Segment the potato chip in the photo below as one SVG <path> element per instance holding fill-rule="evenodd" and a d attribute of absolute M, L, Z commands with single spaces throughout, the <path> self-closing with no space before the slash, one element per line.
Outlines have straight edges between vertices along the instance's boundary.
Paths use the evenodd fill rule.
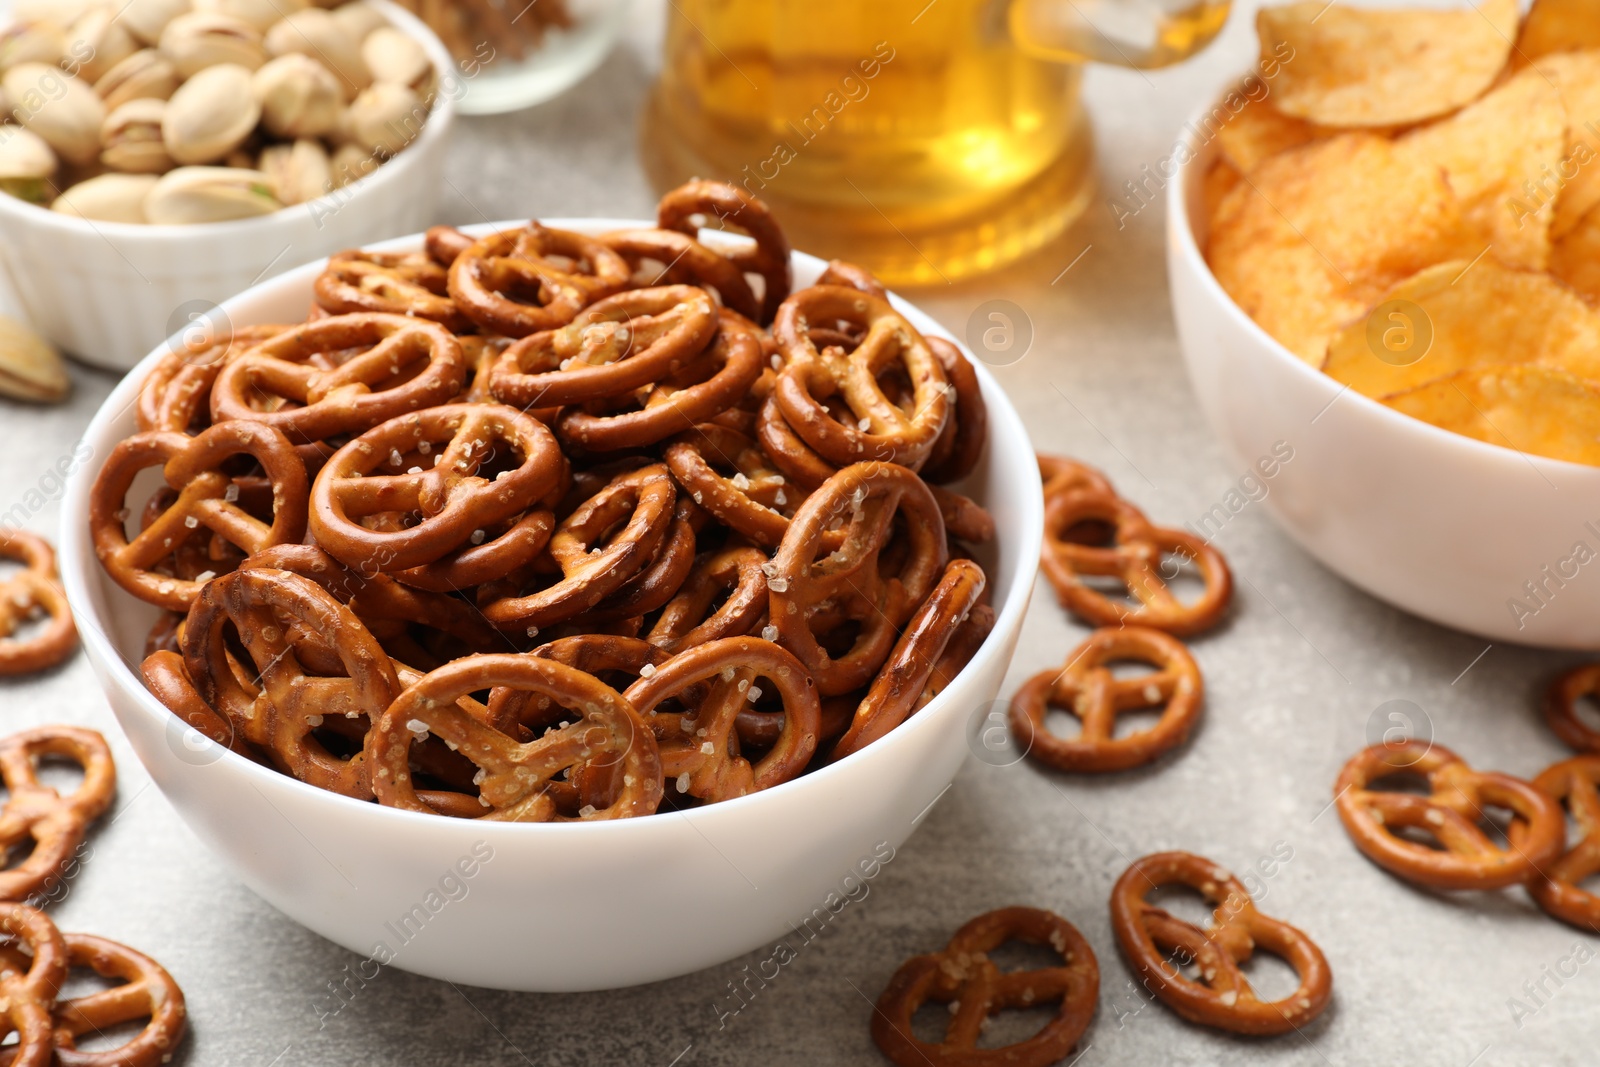
<path fill-rule="evenodd" d="M 1369 397 L 1384 398 L 1463 371 L 1493 365 L 1541 362 L 1578 374 L 1600 377 L 1600 313 L 1546 274 L 1514 271 L 1485 258 L 1478 263 L 1462 260 L 1441 263 L 1416 274 L 1385 292 L 1371 312 L 1346 327 L 1330 344 L 1324 372 Z"/>
<path fill-rule="evenodd" d="M 1519 60 L 1532 60 L 1551 53 L 1569 50 L 1600 47 L 1600 20 L 1593 0 L 1535 0 L 1516 43 L 1516 55 Z"/>
<path fill-rule="evenodd" d="M 1511 365 L 1468 370 L 1384 399 L 1391 408 L 1452 432 L 1535 455 L 1600 466 L 1600 386 L 1563 371 L 1538 365 Z"/>
<path fill-rule="evenodd" d="M 1551 272 L 1592 304 L 1600 305 L 1600 210 L 1587 216 L 1570 232 L 1557 241 L 1552 249 Z"/>
<path fill-rule="evenodd" d="M 1280 58 L 1289 47 L 1294 58 L 1282 62 L 1274 96 L 1279 111 L 1325 126 L 1368 127 L 1394 126 L 1430 119 L 1462 107 L 1484 93 L 1505 65 L 1519 21 L 1516 0 L 1482 0 L 1480 6 L 1446 10 L 1410 9 L 1357 9 L 1321 0 L 1307 1 L 1262 9 L 1256 18 L 1262 61 Z"/>
<path fill-rule="evenodd" d="M 1557 239 L 1571 231 L 1600 201 L 1600 49 L 1556 54 L 1539 60 L 1533 67 L 1559 89 L 1567 117 L 1566 152 L 1552 172 L 1533 179 L 1518 210 L 1524 210 L 1554 199 L 1556 212 L 1550 224 L 1551 239 Z M 1600 24 L 1600 12 L 1596 12 L 1596 21 Z"/>
<path fill-rule="evenodd" d="M 1545 270 L 1549 256 L 1549 226 L 1554 210 L 1554 196 L 1535 202 L 1526 189 L 1556 172 L 1565 153 L 1567 120 L 1561 94 L 1543 70 L 1532 68 L 1522 71 L 1458 113 L 1407 134 L 1397 142 L 1402 148 L 1418 152 L 1444 169 L 1451 188 L 1463 204 L 1462 254 L 1473 258 L 1486 248 L 1504 264 L 1530 270 Z"/>
<path fill-rule="evenodd" d="M 1240 173 L 1248 173 L 1264 160 L 1328 134 L 1313 124 L 1284 114 L 1273 106 L 1268 99 L 1250 102 L 1217 131 L 1217 140 L 1224 158 Z"/>
<path fill-rule="evenodd" d="M 1271 335 L 1313 366 L 1321 366 L 1329 340 L 1342 324 L 1363 315 L 1390 285 L 1445 257 L 1461 220 L 1457 204 L 1440 170 L 1414 152 L 1401 152 L 1386 138 L 1367 133 L 1350 133 L 1311 143 L 1267 159 L 1226 196 L 1218 208 L 1206 250 L 1215 277 L 1236 303 Z"/>

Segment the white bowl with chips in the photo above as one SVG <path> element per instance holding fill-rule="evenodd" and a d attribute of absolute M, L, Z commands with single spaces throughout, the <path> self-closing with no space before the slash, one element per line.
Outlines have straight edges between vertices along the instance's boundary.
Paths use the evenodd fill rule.
<path fill-rule="evenodd" d="M 1196 133 L 1207 128 L 1208 105 L 1186 126 L 1184 158 L 1168 188 L 1168 268 L 1176 324 L 1190 379 L 1206 417 L 1242 470 L 1288 446 L 1293 459 L 1277 463 L 1263 504 L 1285 532 L 1325 565 L 1368 593 L 1426 619 L 1494 641 L 1563 648 L 1600 648 L 1600 468 L 1530 455 L 1464 437 L 1411 418 L 1348 388 L 1302 361 L 1257 325 L 1222 289 L 1201 252 L 1207 237 L 1202 181 L 1220 149 Z M 1232 516 L 1216 513 L 1200 521 L 1201 533 L 1212 537 Z"/>
<path fill-rule="evenodd" d="M 1020 631 L 1037 570 L 1043 527 L 1042 495 L 1031 443 L 1013 406 L 981 363 L 974 362 L 991 414 L 989 448 L 975 473 L 960 487 L 993 511 L 1000 534 L 980 555 L 990 577 L 997 626 L 971 662 L 938 698 L 883 740 L 834 764 L 767 791 L 700 809 L 611 822 L 555 824 L 481 823 L 384 808 L 317 789 L 230 753 L 185 726 L 145 690 L 136 671 L 155 610 L 133 599 L 104 574 L 90 545 L 87 524 L 89 489 L 116 441 L 135 432 L 133 407 L 141 382 L 165 348 L 149 355 L 110 395 L 84 435 L 95 459 L 71 476 L 64 501 L 61 570 L 89 660 L 140 760 L 189 826 L 247 886 L 291 918 L 365 958 L 356 970 L 368 979 L 385 965 L 463 984 L 530 991 L 574 991 L 621 987 L 690 973 L 786 938 L 796 951 L 848 902 L 861 896 L 948 786 L 988 718 Z M 295 269 L 224 303 L 222 311 L 233 325 L 301 320 L 321 263 Z M 548 220 L 552 226 L 595 232 L 650 223 L 598 220 Z M 895 297 L 895 305 L 921 330 L 955 340 L 931 318 Z M 796 284 L 810 284 L 826 265 L 814 257 L 795 254 Z M 374 246 L 385 251 L 417 251 L 420 234 Z M 480 233 L 521 223 L 470 228 Z"/>

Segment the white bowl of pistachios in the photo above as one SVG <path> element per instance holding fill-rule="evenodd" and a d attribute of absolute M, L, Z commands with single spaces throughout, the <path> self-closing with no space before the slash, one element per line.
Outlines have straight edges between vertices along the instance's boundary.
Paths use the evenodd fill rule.
<path fill-rule="evenodd" d="M 0 29 L 0 263 L 38 331 L 69 354 L 102 367 L 127 370 L 164 339 L 203 323 L 211 329 L 221 301 L 289 267 L 431 223 L 456 103 L 464 88 L 443 45 L 419 19 L 383 0 L 74 0 L 15 0 L 12 22 Z"/>

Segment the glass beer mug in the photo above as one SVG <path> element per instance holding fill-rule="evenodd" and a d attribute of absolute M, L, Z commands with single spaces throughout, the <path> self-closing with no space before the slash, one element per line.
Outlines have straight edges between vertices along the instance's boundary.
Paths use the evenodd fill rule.
<path fill-rule="evenodd" d="M 1151 68 L 1182 60 L 1209 43 L 1226 20 L 1230 0 L 671 0 L 663 72 L 643 120 L 644 155 L 653 179 L 665 188 L 695 176 L 733 181 L 770 203 L 798 248 L 861 263 L 892 284 L 928 284 L 993 269 L 1047 243 L 1081 213 L 1093 192 L 1091 136 L 1079 97 L 1082 61 Z"/>

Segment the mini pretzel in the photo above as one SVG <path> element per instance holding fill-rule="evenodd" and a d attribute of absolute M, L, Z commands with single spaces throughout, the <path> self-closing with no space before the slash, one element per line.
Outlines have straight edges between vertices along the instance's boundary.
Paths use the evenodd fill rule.
<path fill-rule="evenodd" d="M 757 321 L 769 324 L 792 289 L 791 251 L 788 241 L 764 204 L 744 190 L 728 183 L 694 180 L 662 196 L 658 209 L 658 226 L 664 230 L 674 230 L 697 240 L 701 226 L 726 231 L 742 232 L 751 239 L 753 246 L 726 251 L 722 254 L 744 271 L 760 275 L 764 282 L 761 309 Z"/>
<path fill-rule="evenodd" d="M 964 478 L 976 468 L 988 439 L 988 412 L 976 370 L 958 346 L 943 338 L 929 335 L 926 339 L 930 349 L 938 360 L 954 393 L 952 415 L 933 447 L 921 471 L 925 479 L 935 483 L 950 483 Z"/>
<path fill-rule="evenodd" d="M 479 792 L 485 819 L 503 821 L 557 821 L 625 818 L 654 813 L 662 794 L 662 769 L 655 741 L 630 702 L 591 675 L 557 662 L 526 655 L 495 654 L 459 659 L 421 678 L 398 697 L 368 733 L 365 754 L 373 770 L 373 788 L 381 804 L 416 811 L 428 811 L 411 782 L 409 755 L 414 736 L 432 732 L 480 767 Z M 548 698 L 573 711 L 576 720 L 524 745 L 463 711 L 454 702 L 463 695 L 496 687 L 514 688 Z M 605 806 L 587 805 L 575 812 L 560 811 L 557 775 L 594 762 L 605 766 L 619 762 L 623 770 L 619 792 Z"/>
<path fill-rule="evenodd" d="M 950 418 L 950 389 L 941 364 L 919 332 L 886 301 L 850 288 L 818 286 L 794 294 L 781 308 L 772 331 L 787 359 L 773 395 L 791 428 L 825 459 L 841 465 L 864 460 L 882 460 L 916 468 L 927 458 Z M 858 346 L 847 354 L 828 347 L 819 352 L 808 335 L 809 323 L 845 320 L 865 325 L 867 333 Z M 911 388 L 909 412 L 889 399 L 877 379 L 891 369 L 904 372 Z M 845 418 L 841 421 L 824 403 L 834 397 L 843 405 Z"/>
<path fill-rule="evenodd" d="M 938 485 L 930 484 L 929 489 L 940 509 L 948 534 L 952 537 L 970 544 L 983 544 L 992 540 L 997 532 L 993 517 L 987 510 L 970 498 Z"/>
<path fill-rule="evenodd" d="M 700 559 L 674 596 L 666 605 L 646 638 L 650 644 L 674 652 L 724 638 L 747 635 L 755 631 L 767 610 L 768 588 L 763 566 L 767 561 L 765 552 L 747 546 L 728 548 Z M 713 612 L 712 605 L 719 592 L 727 592 L 726 598 Z"/>
<path fill-rule="evenodd" d="M 1585 755 L 1568 759 L 1549 767 L 1532 781 L 1535 786 L 1565 805 L 1580 834 L 1577 842 L 1540 870 L 1526 883 L 1529 894 L 1545 912 L 1564 922 L 1593 933 L 1600 933 L 1600 896 L 1583 888 L 1584 881 L 1600 871 L 1600 756 Z M 1524 830 L 1522 823 L 1515 823 L 1512 832 L 1513 842 L 1521 846 Z M 1565 828 L 1563 824 L 1563 847 L 1565 843 Z"/>
<path fill-rule="evenodd" d="M 246 419 L 278 429 L 297 442 L 312 442 L 345 433 L 359 433 L 396 416 L 446 402 L 460 391 L 466 371 L 460 344 L 447 328 L 425 319 L 381 313 L 355 313 L 321 319 L 279 333 L 227 362 L 213 385 L 210 404 L 213 421 Z M 361 350 L 328 366 L 321 366 L 331 353 Z"/>
<path fill-rule="evenodd" d="M 7 1049 L 14 1052 L 9 1067 L 47 1067 L 60 1061 L 55 1058 L 53 1009 L 66 976 L 68 953 L 65 940 L 43 911 L 21 904 L 0 902 L 0 936 L 5 938 L 5 953 L 0 958 L 0 1013 L 19 1040 Z"/>
<path fill-rule="evenodd" d="M 1600 700 L 1600 662 L 1578 667 L 1564 673 L 1554 680 L 1547 691 L 1543 706 L 1543 712 L 1546 723 L 1559 738 L 1574 749 L 1584 752 L 1600 752 L 1600 732 L 1586 724 L 1578 714 L 1578 705 L 1585 699 Z"/>
<path fill-rule="evenodd" d="M 815 489 L 837 473 L 839 468 L 824 459 L 794 432 L 781 410 L 775 398 L 768 398 L 763 404 L 757 417 L 755 430 L 761 445 L 769 460 L 787 478 L 807 491 Z"/>
<path fill-rule="evenodd" d="M 1335 784 L 1335 802 L 1343 825 L 1357 848 L 1373 862 L 1403 879 L 1438 890 L 1493 890 L 1520 883 L 1549 868 L 1563 849 L 1565 823 L 1560 804 L 1530 783 L 1501 773 L 1476 771 L 1450 750 L 1415 739 L 1363 749 L 1345 765 Z M 1510 848 L 1499 848 L 1478 825 L 1489 807 L 1509 809 L 1525 826 Z M 1369 783 L 1394 773 L 1425 777 L 1433 792 L 1429 796 L 1368 789 Z M 1422 832 L 1440 842 L 1440 850 L 1398 836 L 1398 828 Z"/>
<path fill-rule="evenodd" d="M 740 268 L 727 258 L 707 247 L 694 238 L 675 231 L 662 229 L 631 229 L 604 234 L 599 239 L 624 259 L 633 271 L 631 284 L 635 288 L 669 285 L 690 285 L 714 291 L 723 306 L 753 321 L 761 317 L 761 305 Z"/>
<path fill-rule="evenodd" d="M 206 344 L 169 352 L 161 359 L 142 385 L 136 409 L 137 424 L 140 431 L 163 430 L 182 432 L 201 429 L 209 422 L 210 395 L 215 380 L 227 362 L 257 344 L 293 327 L 285 325 L 249 325 L 222 332 Z"/>
<path fill-rule="evenodd" d="M 643 672 L 663 666 L 672 657 L 666 651 L 636 638 L 594 634 L 584 634 L 551 641 L 534 649 L 531 655 L 561 663 L 599 679 L 620 693 L 640 677 Z M 501 687 L 491 691 L 488 708 L 495 722 L 513 721 L 530 731 L 540 733 L 571 715 L 562 705 L 548 697 L 528 691 Z"/>
<path fill-rule="evenodd" d="M 854 715 L 852 725 L 836 745 L 832 758 L 839 759 L 863 748 L 892 731 L 913 712 L 942 654 L 986 588 L 984 571 L 971 561 L 958 559 L 948 562 L 942 579 L 912 617 Z"/>
<path fill-rule="evenodd" d="M 429 257 L 440 266 L 448 269 L 459 255 L 474 244 L 476 239 L 455 227 L 440 225 L 429 228 L 425 233 L 424 248 Z"/>
<path fill-rule="evenodd" d="M 949 555 L 941 516 L 927 486 L 910 469 L 887 463 L 860 463 L 846 468 L 811 495 L 797 512 L 768 570 L 769 613 L 782 645 L 807 665 L 824 697 L 848 692 L 866 683 L 884 662 L 896 640 L 896 629 L 926 597 L 943 571 Z M 825 611 L 842 613 L 860 624 L 860 631 L 848 650 L 837 656 L 828 653 L 812 630 L 813 617 Z M 881 571 L 879 557 L 897 515 L 903 515 L 909 560 L 902 574 L 890 576 Z"/>
<path fill-rule="evenodd" d="M 164 706 L 189 727 L 213 741 L 241 754 L 250 754 L 247 745 L 228 719 L 214 711 L 197 693 L 186 669 L 180 652 L 162 649 L 148 654 L 141 664 L 140 673 L 148 689 Z"/>
<path fill-rule="evenodd" d="M 1222 555 L 1203 540 L 1185 532 L 1152 526 L 1138 510 L 1118 497 L 1090 489 L 1079 489 L 1047 499 L 1043 567 L 1064 607 L 1096 626 L 1131 624 L 1152 627 L 1182 637 L 1211 627 L 1220 619 L 1232 596 L 1232 575 Z M 1182 603 L 1170 592 L 1160 573 L 1163 557 L 1175 553 L 1197 564 L 1206 589 L 1193 604 Z M 1112 528 L 1114 543 L 1108 546 L 1085 545 L 1066 538 L 1070 531 L 1086 522 L 1103 522 Z M 1116 576 L 1138 602 L 1137 607 L 1111 600 L 1081 580 L 1089 576 Z"/>
<path fill-rule="evenodd" d="M 595 606 L 570 621 L 597 627 L 632 620 L 636 621 L 664 607 L 678 592 L 693 569 L 696 557 L 698 530 L 705 525 L 705 514 L 694 504 L 679 493 L 676 500 L 673 517 L 665 538 L 650 563 Z"/>
<path fill-rule="evenodd" d="M 623 293 L 596 302 L 567 324 L 528 336 L 507 348 L 491 371 L 490 388 L 501 401 L 521 407 L 550 406 L 619 395 L 653 383 L 691 363 L 708 346 L 718 330 L 715 306 L 706 292 L 680 284 Z"/>
<path fill-rule="evenodd" d="M 1117 881 L 1111 896 L 1111 923 L 1120 949 L 1147 989 L 1187 1021 L 1236 1033 L 1265 1036 L 1300 1028 L 1319 1016 L 1331 1000 L 1332 976 L 1327 960 L 1314 942 L 1299 929 L 1260 913 L 1243 885 L 1233 875 L 1208 860 L 1190 853 L 1174 851 L 1146 856 L 1134 862 Z M 1294 969 L 1300 981 L 1293 993 L 1274 1001 L 1261 1001 L 1239 969 L 1258 947 L 1282 958 Z M 1215 907 L 1212 924 L 1203 930 L 1145 901 L 1150 891 L 1174 884 L 1184 884 L 1201 893 Z M 1168 958 L 1174 955 L 1198 968 L 1197 978 L 1188 978 Z"/>
<path fill-rule="evenodd" d="M 945 690 L 976 653 L 993 630 L 996 618 L 993 608 L 987 604 L 981 603 L 973 609 L 964 623 L 957 629 L 935 667 L 916 705 L 917 711 L 924 707 Z"/>
<path fill-rule="evenodd" d="M 1184 743 L 1200 717 L 1204 686 L 1198 666 L 1182 643 L 1155 629 L 1132 627 L 1098 629 L 1070 655 L 1064 668 L 1044 671 L 1030 678 L 1013 696 L 1009 715 L 1012 734 L 1031 756 L 1062 770 L 1097 772 L 1120 771 L 1147 764 Z M 1121 737 L 1114 736 L 1119 712 L 1152 707 L 1164 707 L 1156 725 Z M 1067 708 L 1082 722 L 1078 736 L 1061 738 L 1044 728 L 1050 706 Z M 1125 678 L 1116 677 L 1109 666 L 1113 661 L 1141 661 L 1157 668 L 1155 673 Z"/>
<path fill-rule="evenodd" d="M 120 441 L 107 458 L 91 489 L 89 521 L 96 554 L 112 579 L 136 597 L 170 610 L 186 611 L 204 582 L 160 574 L 152 568 L 189 541 L 201 526 L 247 555 L 277 544 L 298 542 L 306 532 L 307 481 L 303 462 L 282 432 L 257 423 L 237 421 L 214 426 L 192 438 L 176 432 L 144 432 Z M 158 465 L 177 499 L 130 542 L 126 537 L 124 516 L 128 491 L 141 470 Z M 250 456 L 265 470 L 273 488 L 271 525 L 247 511 L 232 478 L 224 470 L 225 462 L 236 456 Z"/>
<path fill-rule="evenodd" d="M 595 606 L 650 564 L 669 531 L 677 493 L 665 466 L 654 464 L 618 476 L 561 522 L 551 540 L 547 551 L 561 569 L 561 579 L 544 589 L 494 600 L 484 606 L 485 617 L 497 628 L 514 632 L 531 627 L 536 628 L 569 619 Z"/>
<path fill-rule="evenodd" d="M 942 952 L 914 957 L 897 970 L 877 1002 L 871 1025 L 872 1039 L 887 1058 L 900 1067 L 1046 1067 L 1066 1059 L 1084 1033 L 1095 1011 L 1100 982 L 1098 963 L 1088 943 L 1072 924 L 1047 910 L 1011 906 L 976 917 L 961 927 Z M 1024 1041 L 999 1047 L 979 1048 L 978 1043 L 989 1018 L 1003 1011 L 1033 1008 L 1060 1001 L 1058 1013 L 1038 1033 Z M 1011 940 L 1050 947 L 1060 956 L 1063 965 L 1033 970 L 1002 972 L 989 957 L 993 951 Z M 911 1019 L 929 1001 L 950 1007 L 944 1042 L 932 1044 L 915 1037 Z"/>
<path fill-rule="evenodd" d="M 394 572 L 435 562 L 451 551 L 467 546 L 474 534 L 521 513 L 556 487 L 564 476 L 566 463 L 554 438 L 542 423 L 505 405 L 459 404 L 436 407 L 396 418 L 372 428 L 334 454 L 312 486 L 310 528 L 318 543 L 351 567 Z M 372 529 L 361 521 L 387 511 L 418 516 L 414 524 L 391 530 Z"/>
<path fill-rule="evenodd" d="M 711 515 L 758 544 L 776 548 L 789 527 L 789 517 L 807 494 L 792 485 L 774 469 L 756 442 L 741 432 L 706 422 L 680 435 L 665 451 L 665 459 L 677 482 Z M 732 470 L 732 475 L 723 475 L 722 470 Z"/>
<path fill-rule="evenodd" d="M 676 792 L 714 803 L 785 783 L 803 771 L 816 749 L 821 713 L 815 684 L 798 659 L 773 643 L 758 638 L 740 637 L 708 642 L 678 654 L 628 688 L 625 697 L 641 713 L 658 739 L 664 777 L 675 780 Z M 771 748 L 753 764 L 740 755 L 736 720 L 741 711 L 759 699 L 758 680 L 771 681 L 781 699 L 784 716 L 782 730 Z M 682 703 L 682 711 L 665 712 L 659 706 L 674 697 Z M 704 696 L 690 699 L 688 690 L 705 683 Z"/>
<path fill-rule="evenodd" d="M 482 328 L 511 337 L 523 337 L 570 323 L 586 304 L 622 289 L 631 274 L 625 261 L 602 242 L 584 235 L 547 228 L 535 222 L 523 230 L 495 233 L 480 239 L 456 255 L 449 269 L 448 292 L 458 307 Z"/>
<path fill-rule="evenodd" d="M 566 409 L 555 425 L 563 441 L 593 452 L 608 452 L 647 447 L 672 436 L 735 405 L 761 374 L 761 348 L 752 335 L 723 327 L 705 352 L 676 372 L 627 397 L 595 401 Z"/>
<path fill-rule="evenodd" d="M 369 312 L 419 317 L 440 323 L 454 332 L 465 332 L 472 323 L 456 306 L 448 295 L 448 271 L 425 252 L 401 253 L 370 253 L 358 251 L 345 251 L 331 256 L 324 271 L 315 280 L 313 290 L 317 304 L 334 315 Z"/>
<path fill-rule="evenodd" d="M 87 826 L 109 807 L 115 788 L 115 766 L 103 737 L 94 731 L 66 726 L 50 726 L 31 729 L 0 739 L 0 774 L 8 794 L 0 814 L 0 847 L 7 853 L 31 842 L 33 851 L 18 865 L 0 871 L 0 900 L 19 901 L 34 894 L 61 875 L 86 834 Z M 37 769 L 41 759 L 48 756 L 68 759 L 82 768 L 85 777 L 76 790 L 65 797 L 38 780 Z"/>
<path fill-rule="evenodd" d="M 17 529 L 0 528 L 0 557 L 24 563 L 24 569 L 0 581 L 0 676 L 21 674 L 42 670 L 65 660 L 77 646 L 77 634 L 57 570 L 54 550 L 43 538 Z M 19 628 L 42 615 L 49 621 L 40 633 L 20 639 L 13 636 Z"/>
<path fill-rule="evenodd" d="M 311 580 L 288 571 L 254 568 L 234 572 L 207 584 L 190 611 L 184 638 L 184 664 L 201 699 L 226 718 L 240 736 L 272 752 L 275 760 L 293 776 L 316 786 L 360 799 L 371 796 L 367 767 L 360 753 L 346 761 L 331 754 L 312 734 L 326 716 L 364 717 L 373 722 L 401 691 L 392 661 L 352 611 Z M 291 639 L 291 626 L 318 635 L 335 655 L 342 674 L 312 676 L 304 669 Z M 229 662 L 229 629 L 261 678 L 258 692 L 246 687 Z"/>
<path fill-rule="evenodd" d="M 1116 495 L 1111 483 L 1100 471 L 1071 459 L 1039 453 L 1036 457 L 1043 485 L 1043 495 L 1046 500 L 1080 489 L 1089 490 L 1112 496 Z"/>
<path fill-rule="evenodd" d="M 69 967 L 90 969 L 102 977 L 123 980 L 110 988 L 57 1003 L 53 1013 L 55 1063 L 63 1067 L 156 1067 L 170 1061 L 187 1028 L 186 1005 L 182 991 L 170 974 L 149 956 L 110 940 L 88 934 L 63 934 Z M 138 1034 L 114 1049 L 83 1051 L 76 1049 L 77 1040 L 87 1035 L 97 1035 L 143 1019 L 150 1020 Z"/>
<path fill-rule="evenodd" d="M 852 287 L 882 299 L 887 299 L 888 293 L 880 281 L 869 271 L 854 263 L 838 259 L 830 260 L 824 271 L 818 278 L 815 284 Z"/>

